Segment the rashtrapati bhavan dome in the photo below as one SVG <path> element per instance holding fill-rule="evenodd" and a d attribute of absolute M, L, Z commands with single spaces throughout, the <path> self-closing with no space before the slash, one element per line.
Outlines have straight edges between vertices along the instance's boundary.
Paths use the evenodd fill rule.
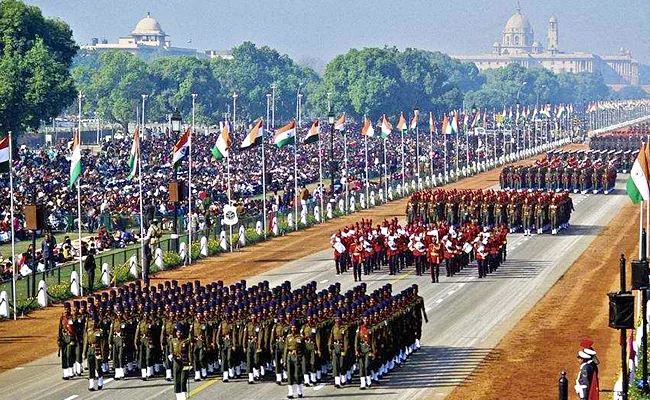
<path fill-rule="evenodd" d="M 606 83 L 616 85 L 625 84 L 638 85 L 638 63 L 632 56 L 630 50 L 621 48 L 617 55 L 600 56 L 592 53 L 577 52 L 565 53 L 560 50 L 558 21 L 555 16 L 551 16 L 548 22 L 546 44 L 546 48 L 536 39 L 530 23 L 518 7 L 515 14 L 508 20 L 503 31 L 501 42 L 494 42 L 491 53 L 475 55 L 455 55 L 451 57 L 464 61 L 471 61 L 482 71 L 487 69 L 504 67 L 511 63 L 517 63 L 525 67 L 543 67 L 556 73 L 563 72 L 573 73 L 588 72 L 600 72 L 603 76 Z"/>

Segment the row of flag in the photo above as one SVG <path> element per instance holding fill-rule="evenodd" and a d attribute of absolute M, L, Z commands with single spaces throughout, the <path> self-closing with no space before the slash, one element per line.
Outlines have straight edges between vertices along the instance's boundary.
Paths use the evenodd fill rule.
<path fill-rule="evenodd" d="M 636 100 L 617 100 L 599 101 L 591 102 L 587 105 L 586 110 L 587 113 L 590 113 L 607 110 L 630 109 L 643 106 L 647 107 L 650 106 L 650 99 L 640 99 Z"/>

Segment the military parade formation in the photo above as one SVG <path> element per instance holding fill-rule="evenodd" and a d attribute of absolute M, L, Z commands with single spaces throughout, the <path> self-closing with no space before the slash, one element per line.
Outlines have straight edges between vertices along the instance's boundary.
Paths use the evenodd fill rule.
<path fill-rule="evenodd" d="M 558 192 L 562 191 L 577 193 L 609 194 L 615 185 L 617 174 L 617 168 L 621 166 L 621 159 L 625 158 L 623 152 L 593 150 L 595 151 L 550 151 L 544 159 L 536 160 L 534 164 L 523 166 L 507 166 L 502 169 L 499 180 L 501 188 L 506 190 L 551 191 Z"/>
<path fill-rule="evenodd" d="M 337 389 L 351 383 L 354 375 L 358 371 L 360 389 L 365 389 L 405 361 L 409 355 L 420 348 L 422 320 L 429 322 L 416 284 L 394 295 L 390 283 L 369 293 L 364 282 L 343 293 L 339 282 L 319 291 L 314 281 L 293 290 L 289 281 L 271 289 L 267 280 L 249 288 L 244 280 L 229 286 L 219 281 L 202 286 L 199 281 L 180 284 L 175 280 L 148 287 L 137 281 L 74 303 L 65 302 L 58 330 L 59 354 L 65 380 L 80 376 L 88 369 L 88 390 L 102 390 L 105 376 L 112 370 L 114 379 L 139 378 L 147 380 L 160 375 L 173 384 L 177 399 L 187 399 L 189 377 L 193 376 L 195 383 L 212 375 L 219 375 L 224 383 L 242 377 L 250 384 L 264 380 L 274 371 L 276 384 L 288 383 L 288 398 L 303 397 L 303 387 L 323 382 L 331 375 Z"/>

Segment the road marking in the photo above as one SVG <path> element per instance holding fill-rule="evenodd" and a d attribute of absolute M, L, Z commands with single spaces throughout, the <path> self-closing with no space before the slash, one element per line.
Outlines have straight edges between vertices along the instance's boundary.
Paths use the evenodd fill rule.
<path fill-rule="evenodd" d="M 444 299 L 440 298 L 441 299 L 436 300 L 436 304 L 440 304 Z"/>
<path fill-rule="evenodd" d="M 431 307 L 428 307 L 424 310 L 427 312 L 429 312 L 431 309 Z"/>
<path fill-rule="evenodd" d="M 322 389 L 325 385 L 324 384 L 320 384 L 313 389 L 316 391 L 318 391 Z"/>
<path fill-rule="evenodd" d="M 65 400 L 73 400 L 77 398 L 78 397 L 80 396 L 78 395 L 73 395 L 71 396 L 70 396 L 64 399 Z"/>
<path fill-rule="evenodd" d="M 394 284 L 399 281 L 414 273 L 414 271 L 412 270 L 405 274 L 401 275 L 396 279 L 390 282 L 392 284 Z"/>
<path fill-rule="evenodd" d="M 23 367 L 16 367 L 13 369 L 18 370 L 22 370 L 25 368 Z"/>
<path fill-rule="evenodd" d="M 448 295 L 452 295 L 457 291 L 455 290 L 450 290 L 448 293 Z"/>
<path fill-rule="evenodd" d="M 105 380 L 104 381 L 104 385 L 113 381 L 115 379 L 113 378 L 109 378 Z"/>
<path fill-rule="evenodd" d="M 325 283 L 329 281 L 330 280 L 326 279 L 319 282 L 322 284 Z"/>
<path fill-rule="evenodd" d="M 190 394 L 190 398 L 196 395 L 202 391 L 216 383 L 221 381 L 222 379 L 221 377 L 217 377 L 206 381 L 192 390 L 191 390 Z"/>
<path fill-rule="evenodd" d="M 462 282 L 464 283 L 460 283 L 459 286 L 460 287 L 462 287 L 466 285 L 466 282 Z"/>

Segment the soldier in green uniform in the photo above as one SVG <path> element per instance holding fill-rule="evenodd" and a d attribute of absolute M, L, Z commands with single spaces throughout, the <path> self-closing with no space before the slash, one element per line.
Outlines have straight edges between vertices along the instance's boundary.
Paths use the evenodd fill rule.
<path fill-rule="evenodd" d="M 76 346 L 77 335 L 75 329 L 76 329 L 71 311 L 71 306 L 69 302 L 64 302 L 64 311 L 60 318 L 58 333 L 58 339 L 59 355 L 61 359 L 63 374 L 63 379 L 67 380 L 74 376 L 73 366 L 75 361 L 74 354 L 74 350 Z"/>
<path fill-rule="evenodd" d="M 335 324 L 331 331 L 328 342 L 328 346 L 332 359 L 332 372 L 335 379 L 335 385 L 337 388 L 341 388 L 344 381 L 344 359 L 346 355 L 345 351 L 348 346 L 348 337 L 346 328 L 343 324 L 341 310 L 337 310 L 336 315 Z"/>
<path fill-rule="evenodd" d="M 111 342 L 112 358 L 115 371 L 115 379 L 119 380 L 125 377 L 124 370 L 124 353 L 125 335 L 127 328 L 127 321 L 123 316 L 123 309 L 121 305 L 116 307 L 116 313 L 115 317 L 112 321 L 108 337 Z"/>
<path fill-rule="evenodd" d="M 245 351 L 248 371 L 248 383 L 253 384 L 255 380 L 259 380 L 259 374 L 260 356 L 262 344 L 263 334 L 258 318 L 258 310 L 254 309 L 250 315 L 250 320 L 244 329 L 243 334 L 244 342 L 243 347 Z"/>
<path fill-rule="evenodd" d="M 232 319 L 232 311 L 231 307 L 227 307 L 225 313 L 226 317 L 221 323 L 218 329 L 217 338 L 220 351 L 222 379 L 223 383 L 228 382 L 230 378 L 234 377 L 234 370 L 231 364 L 231 358 L 234 347 L 234 333 Z"/>
<path fill-rule="evenodd" d="M 276 382 L 279 386 L 282 382 L 283 374 L 282 359 L 284 352 L 286 334 L 288 334 L 289 328 L 285 323 L 285 313 L 284 309 L 280 309 L 277 320 L 273 328 L 271 336 L 271 342 L 273 346 L 273 353 L 276 377 Z M 285 376 L 286 372 L 284 372 Z"/>
<path fill-rule="evenodd" d="M 362 319 L 362 322 L 356 332 L 354 344 L 357 361 L 359 367 L 360 385 L 360 389 L 365 389 L 371 385 L 370 363 L 372 358 L 374 358 L 375 349 L 372 348 L 373 342 L 370 337 L 372 333 L 369 321 L 369 315 L 368 311 L 364 311 Z"/>
<path fill-rule="evenodd" d="M 153 375 L 153 331 L 152 310 L 148 304 L 145 308 L 145 315 L 139 323 L 136 329 L 135 336 L 135 345 L 138 355 L 138 365 L 141 371 L 142 380 L 146 380 Z"/>
<path fill-rule="evenodd" d="M 109 364 L 108 364 L 110 353 L 110 341 L 111 336 L 109 334 L 112 321 L 110 314 L 109 316 L 108 305 L 102 302 L 100 310 L 101 317 L 99 323 L 100 328 L 102 332 L 102 336 L 104 339 L 102 343 L 102 350 L 101 348 L 103 364 L 102 365 L 102 370 L 105 374 L 109 372 Z"/>
<path fill-rule="evenodd" d="M 193 380 L 196 382 L 200 381 L 207 376 L 207 367 L 205 357 L 205 353 L 208 335 L 208 327 L 203 315 L 203 308 L 199 308 L 195 317 L 190 326 L 190 339 L 192 343 L 192 349 L 195 375 Z"/>
<path fill-rule="evenodd" d="M 93 311 L 90 318 L 87 319 L 86 324 L 86 328 L 84 332 L 82 348 L 83 348 L 83 358 L 87 360 L 89 372 L 89 391 L 95 391 L 95 383 L 97 383 L 97 389 L 101 390 L 103 386 L 102 355 L 102 348 L 105 338 L 101 329 L 98 315 Z"/>
<path fill-rule="evenodd" d="M 283 363 L 287 371 L 288 381 L 288 393 L 287 398 L 293 398 L 294 390 L 300 399 L 303 397 L 303 388 L 301 372 L 301 363 L 300 359 L 304 356 L 304 342 L 298 330 L 298 323 L 295 319 L 291 321 L 290 330 L 286 338 L 283 357 Z"/>
<path fill-rule="evenodd" d="M 303 379 L 306 386 L 316 385 L 316 342 L 320 340 L 314 319 L 314 314 L 312 309 L 309 309 L 307 313 L 307 319 L 301 329 L 301 334 L 304 340 L 305 353 L 302 361 Z"/>
<path fill-rule="evenodd" d="M 174 315 L 176 312 L 176 307 L 170 305 L 166 311 L 166 315 L 163 319 L 161 333 L 160 337 L 161 347 L 163 349 L 164 365 L 166 372 L 166 379 L 169 383 L 172 379 L 172 373 L 173 361 L 168 357 L 171 352 L 171 341 L 175 335 L 175 319 Z"/>
<path fill-rule="evenodd" d="M 168 356 L 168 360 L 173 362 L 173 371 L 174 389 L 177 400 L 187 400 L 189 370 L 191 370 L 192 360 L 191 343 L 190 339 L 185 338 L 184 329 L 183 325 L 177 323 L 176 327 L 176 336 L 170 342 L 171 353 Z"/>
<path fill-rule="evenodd" d="M 86 300 L 73 302 L 74 310 L 73 314 L 76 337 L 75 342 L 76 345 L 74 351 L 75 361 L 73 365 L 73 371 L 76 375 L 81 376 L 83 369 L 82 364 L 83 360 L 82 355 L 83 350 L 82 346 L 83 342 L 83 338 L 87 318 L 86 313 Z"/>

